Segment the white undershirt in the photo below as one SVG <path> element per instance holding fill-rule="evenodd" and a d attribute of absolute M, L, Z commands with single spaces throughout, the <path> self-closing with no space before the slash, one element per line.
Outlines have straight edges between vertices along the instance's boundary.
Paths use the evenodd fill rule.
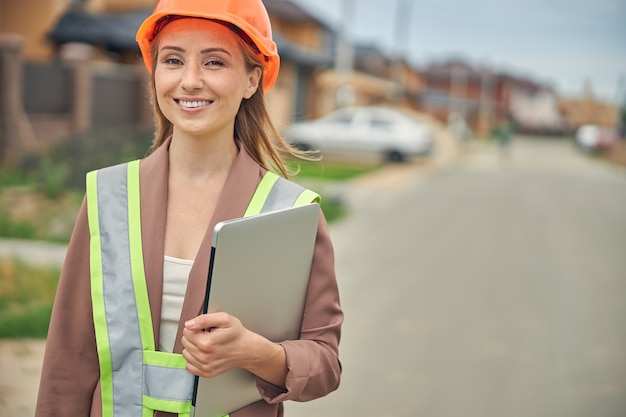
<path fill-rule="evenodd" d="M 164 256 L 162 307 L 161 314 L 160 334 L 159 341 L 159 351 L 172 352 L 174 347 L 184 299 L 186 291 L 189 274 L 193 264 L 192 260 L 181 259 L 168 256 Z"/>

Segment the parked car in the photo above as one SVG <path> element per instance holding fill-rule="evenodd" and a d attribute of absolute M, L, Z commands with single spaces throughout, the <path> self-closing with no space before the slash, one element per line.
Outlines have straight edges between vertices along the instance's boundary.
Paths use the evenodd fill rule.
<path fill-rule="evenodd" d="M 607 128 L 592 124 L 585 124 L 577 129 L 575 139 L 578 146 L 586 152 L 600 152 L 607 151 L 618 143 L 619 139 L 619 135 L 617 129 Z"/>
<path fill-rule="evenodd" d="M 299 148 L 307 150 L 317 150 L 323 153 L 331 153 L 376 155 L 395 162 L 403 161 L 409 157 L 431 154 L 434 144 L 434 133 L 430 127 L 419 120 L 408 112 L 380 106 L 357 106 L 342 108 L 330 113 L 316 120 L 299 122 L 295 123 L 288 127 L 286 134 L 286 139 Z"/>

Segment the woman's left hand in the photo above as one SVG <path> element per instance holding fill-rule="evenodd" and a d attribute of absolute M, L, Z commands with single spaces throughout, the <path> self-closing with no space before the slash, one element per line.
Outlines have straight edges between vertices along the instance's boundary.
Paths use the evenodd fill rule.
<path fill-rule="evenodd" d="M 186 322 L 182 338 L 183 350 L 182 354 L 187 362 L 187 369 L 196 375 L 208 378 L 217 376 L 234 368 L 244 368 L 263 379 L 277 386 L 284 387 L 287 370 L 285 351 L 283 347 L 245 328 L 239 319 L 226 313 L 220 312 L 201 315 Z"/>
<path fill-rule="evenodd" d="M 198 316 L 186 322 L 182 340 L 184 349 L 182 353 L 187 363 L 187 370 L 199 376 L 210 378 L 237 367 L 246 368 L 246 362 L 250 356 L 250 347 L 251 332 L 244 327 L 239 319 L 225 313 L 211 313 Z"/>

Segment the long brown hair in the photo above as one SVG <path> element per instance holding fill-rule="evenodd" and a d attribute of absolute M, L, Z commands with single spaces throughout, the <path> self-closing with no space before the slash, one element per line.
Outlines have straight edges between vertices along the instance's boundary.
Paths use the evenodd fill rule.
<path fill-rule="evenodd" d="M 292 146 L 283 139 L 275 127 L 267 111 L 263 86 L 263 73 L 256 91 L 249 99 L 243 99 L 235 119 L 234 135 L 244 146 L 253 159 L 265 169 L 280 172 L 285 178 L 290 178 L 291 174 L 285 162 L 285 158 L 292 157 L 308 160 L 314 159 L 309 152 L 302 151 Z M 155 68 L 157 64 L 158 46 L 158 39 L 155 39 L 152 48 L 152 58 L 153 66 L 149 87 L 155 123 L 155 135 L 149 153 L 151 153 L 164 143 L 173 134 L 173 125 L 163 114 L 157 103 L 155 80 Z M 248 72 L 252 71 L 257 67 L 264 69 L 261 59 L 239 35 L 238 38 Z"/>

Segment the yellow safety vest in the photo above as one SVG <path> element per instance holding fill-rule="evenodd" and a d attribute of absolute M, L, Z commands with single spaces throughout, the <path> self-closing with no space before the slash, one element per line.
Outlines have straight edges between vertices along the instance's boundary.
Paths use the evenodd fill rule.
<path fill-rule="evenodd" d="M 181 417 L 186 417 L 190 414 L 195 376 L 186 370 L 183 355 L 156 351 L 143 261 L 141 226 L 139 164 L 138 160 L 87 173 L 87 205 L 90 234 L 90 259 L 92 304 L 100 371 L 103 417 L 117 417 L 133 416 L 152 417 L 155 411 L 176 413 Z M 268 171 L 254 193 L 244 216 L 248 216 L 320 201 L 319 195 Z"/>

